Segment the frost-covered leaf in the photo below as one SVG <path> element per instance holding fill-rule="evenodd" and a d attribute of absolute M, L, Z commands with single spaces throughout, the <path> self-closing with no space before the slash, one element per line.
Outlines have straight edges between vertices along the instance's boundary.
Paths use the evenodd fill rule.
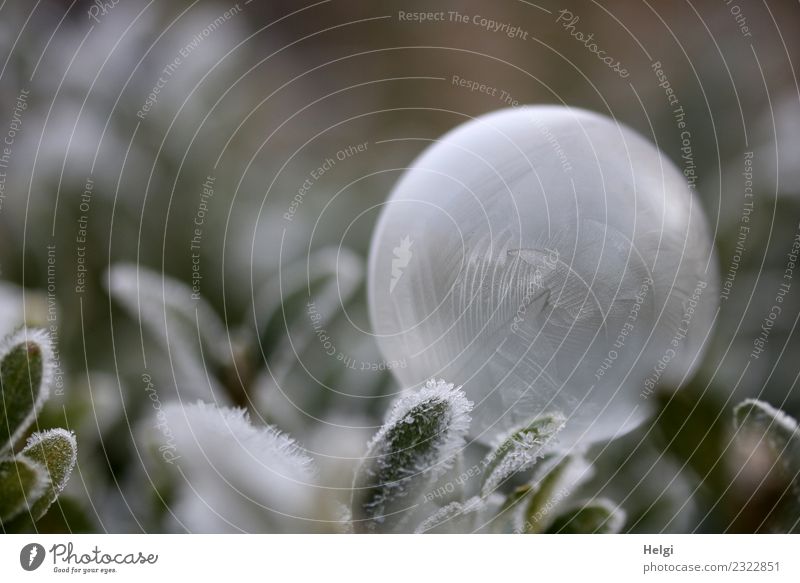
<path fill-rule="evenodd" d="M 26 458 L 21 457 L 13 459 L 0 460 L 0 525 L 6 525 L 8 521 L 19 515 L 43 495 L 49 484 L 47 473 L 39 464 Z"/>
<path fill-rule="evenodd" d="M 624 511 L 609 500 L 601 498 L 584 502 L 568 509 L 557 516 L 550 525 L 546 532 L 552 534 L 614 534 L 620 532 L 625 523 L 626 515 Z"/>
<path fill-rule="evenodd" d="M 432 515 L 421 522 L 415 530 L 415 533 L 454 533 L 452 534 L 473 532 L 475 515 L 479 512 L 484 505 L 483 498 L 475 496 L 464 502 L 454 501 L 444 506 Z"/>
<path fill-rule="evenodd" d="M 210 368 L 228 365 L 232 358 L 225 327 L 212 307 L 200 296 L 194 294 L 191 287 L 167 275 L 160 274 L 145 267 L 131 264 L 117 264 L 108 269 L 106 280 L 109 294 L 123 306 L 131 317 L 141 325 L 167 352 L 172 363 L 176 365 L 181 385 L 199 394 L 205 394 L 199 387 L 206 387 L 213 376 L 206 373 L 207 364 Z"/>
<path fill-rule="evenodd" d="M 2 399 L 0 399 L 0 454 L 7 453 L 32 423 L 48 396 L 50 383 L 52 378 L 53 360 L 49 336 L 41 330 L 27 330 L 23 329 L 7 337 L 0 346 L 0 388 Z"/>
<path fill-rule="evenodd" d="M 74 434 L 66 430 L 58 428 L 34 434 L 29 438 L 26 446 L 22 452 L 22 456 L 32 460 L 44 467 L 49 476 L 49 486 L 47 490 L 31 508 L 32 519 L 37 520 L 43 516 L 64 488 L 73 470 L 77 460 L 77 443 Z"/>
<path fill-rule="evenodd" d="M 778 454 L 787 453 L 796 454 L 800 446 L 798 432 L 798 424 L 794 419 L 782 411 L 773 407 L 765 402 L 753 399 L 747 399 L 734 408 L 734 417 L 736 428 L 745 431 L 749 431 L 764 435 L 769 447 Z"/>
<path fill-rule="evenodd" d="M 153 431 L 152 426 L 145 427 L 152 455 L 161 457 L 167 467 L 178 469 L 183 476 L 176 481 L 180 487 L 177 504 L 172 508 L 177 522 L 175 527 L 193 532 L 296 532 L 319 529 L 321 525 L 313 521 L 316 474 L 312 461 L 295 441 L 271 426 L 254 426 L 243 409 L 218 407 L 199 402 L 191 405 L 170 404 L 164 407 Z"/>
<path fill-rule="evenodd" d="M 416 498 L 424 488 L 450 468 L 462 448 L 469 425 L 472 406 L 460 389 L 441 381 L 430 380 L 422 389 L 405 395 L 396 401 L 389 413 L 385 423 L 370 442 L 366 456 L 356 474 L 352 505 L 355 530 L 362 532 L 386 532 L 400 528 L 415 508 Z"/>
<path fill-rule="evenodd" d="M 96 497 L 92 499 L 91 503 L 87 500 L 72 496 L 62 495 L 58 500 L 58 507 L 49 511 L 33 525 L 28 514 L 24 514 L 18 517 L 10 525 L 10 530 L 17 533 L 28 532 L 35 532 L 53 534 L 66 534 L 97 533 L 102 531 L 104 525 L 108 530 L 112 518 L 109 513 L 105 513 Z M 118 532 L 124 530 L 116 525 L 121 524 L 115 520 L 114 532 Z M 97 520 L 98 513 L 102 516 L 102 526 Z M 103 505 L 109 504 L 103 501 Z M 24 517 L 25 521 L 19 520 Z"/>
<path fill-rule="evenodd" d="M 520 516 L 520 521 L 515 526 L 515 531 L 524 533 L 539 532 L 544 532 L 558 510 L 575 490 L 578 485 L 591 478 L 592 474 L 591 466 L 583 457 L 571 455 L 561 458 L 550 458 L 535 474 L 531 484 L 530 493 L 521 504 L 523 511 Z"/>
<path fill-rule="evenodd" d="M 800 532 L 800 433 L 797 422 L 783 412 L 762 401 L 747 399 L 734 409 L 734 422 L 736 430 L 736 446 L 733 457 L 740 496 L 744 501 L 739 507 L 732 530 L 779 532 Z M 759 512 L 758 524 L 742 524 L 742 520 L 752 514 L 750 507 L 765 508 L 766 512 Z"/>
<path fill-rule="evenodd" d="M 556 413 L 541 415 L 524 427 L 511 432 L 485 460 L 484 480 L 480 493 L 485 497 L 492 493 L 508 479 L 517 473 L 530 469 L 543 454 L 547 446 L 564 426 L 565 422 L 563 415 Z"/>

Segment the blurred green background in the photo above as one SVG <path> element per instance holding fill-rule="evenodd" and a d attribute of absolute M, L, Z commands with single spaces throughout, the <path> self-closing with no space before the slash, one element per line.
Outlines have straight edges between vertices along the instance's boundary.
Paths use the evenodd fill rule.
<path fill-rule="evenodd" d="M 55 327 L 65 388 L 53 397 L 39 423 L 67 425 L 79 434 L 79 471 L 40 529 L 55 531 L 158 531 L 175 529 L 166 509 L 177 493 L 142 451 L 141 434 L 152 430 L 153 405 L 141 377 L 150 373 L 162 402 L 200 399 L 245 406 L 291 434 L 319 458 L 326 485 L 347 488 L 354 465 L 398 388 L 386 371 L 351 370 L 325 354 L 305 310 L 310 292 L 323 311 L 326 331 L 339 350 L 358 362 L 380 360 L 369 330 L 363 279 L 371 229 L 393 183 L 426 143 L 402 138 L 434 139 L 468 118 L 509 105 L 506 99 L 454 85 L 453 75 L 494 87 L 518 103 L 562 103 L 602 112 L 639 130 L 680 165 L 681 136 L 651 63 L 659 61 L 685 111 L 697 167 L 699 195 L 715 236 L 723 282 L 732 265 L 739 265 L 698 377 L 673 400 L 665 387 L 657 420 L 598 454 L 598 476 L 586 488 L 624 498 L 632 531 L 757 531 L 766 512 L 744 482 L 735 487 L 724 456 L 730 455 L 730 409 L 744 397 L 762 398 L 797 418 L 800 412 L 797 318 L 800 314 L 800 288 L 791 290 L 760 359 L 748 358 L 773 299 L 800 221 L 800 105 L 795 63 L 800 53 L 800 10 L 796 2 L 529 2 L 517 0 L 494 2 L 349 1 L 155 2 L 123 0 L 103 10 L 91 2 L 9 0 L 0 7 L 0 136 L 17 123 L 9 149 L 0 214 L 0 325 L 4 334 L 22 323 Z M 520 26 L 528 38 L 513 38 L 468 23 L 400 21 L 399 12 L 454 10 Z M 157 305 L 173 283 L 161 273 L 190 287 L 176 291 L 190 311 L 182 329 L 162 316 L 139 318 L 129 304 L 108 298 L 109 284 L 144 311 Z M 569 10 L 631 74 L 623 80 L 556 23 L 559 10 Z M 197 318 L 212 329 L 203 345 L 221 353 L 198 366 L 193 314 L 200 303 L 185 296 L 198 280 L 199 291 L 221 320 L 221 330 L 201 310 Z M 366 141 L 365 150 L 338 161 L 309 187 L 289 221 L 292 199 L 327 157 Z M 107 267 L 127 262 L 151 269 L 157 279 L 137 300 L 135 271 L 110 282 Z M 745 157 L 752 151 L 753 208 L 745 245 L 736 250 L 746 196 Z"/>

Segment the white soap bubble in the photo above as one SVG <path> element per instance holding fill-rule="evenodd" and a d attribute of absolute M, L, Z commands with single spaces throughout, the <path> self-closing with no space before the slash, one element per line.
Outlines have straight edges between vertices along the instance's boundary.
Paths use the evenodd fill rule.
<path fill-rule="evenodd" d="M 658 385 L 685 382 L 698 363 L 718 306 L 718 274 L 712 242 L 702 209 L 677 167 L 642 136 L 604 116 L 573 108 L 534 105 L 492 113 L 464 123 L 430 146 L 403 175 L 383 209 L 370 250 L 369 301 L 374 332 L 386 359 L 408 363 L 392 370 L 403 387 L 418 386 L 431 377 L 461 385 L 474 404 L 472 435 L 487 443 L 545 413 L 561 413 L 567 421 L 557 440 L 563 450 L 609 438 L 634 428 L 648 416 L 648 399 Z"/>

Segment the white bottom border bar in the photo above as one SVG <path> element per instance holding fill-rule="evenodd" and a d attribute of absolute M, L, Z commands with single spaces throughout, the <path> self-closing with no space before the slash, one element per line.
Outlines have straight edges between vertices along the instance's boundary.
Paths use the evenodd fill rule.
<path fill-rule="evenodd" d="M 640 581 L 748 581 L 769 582 L 800 581 L 797 535 L 551 535 L 504 536 L 474 535 L 397 535 L 375 536 L 341 535 L 5 535 L 0 538 L 0 581 L 67 581 L 89 580 L 123 582 L 172 581 L 188 576 L 204 582 L 253 581 L 335 581 L 379 583 L 429 581 L 508 582 L 545 580 Z"/>

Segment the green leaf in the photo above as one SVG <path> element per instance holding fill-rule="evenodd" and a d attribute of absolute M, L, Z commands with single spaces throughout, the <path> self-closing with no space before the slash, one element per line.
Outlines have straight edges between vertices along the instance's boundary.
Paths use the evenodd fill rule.
<path fill-rule="evenodd" d="M 555 458 L 551 459 L 552 469 L 542 468 L 538 476 L 535 476 L 529 495 L 529 501 L 522 516 L 522 524 L 518 524 L 515 531 L 527 533 L 544 532 L 552 520 L 557 510 L 580 484 L 591 478 L 592 474 L 591 465 L 581 456 L 567 456 L 559 460 Z"/>
<path fill-rule="evenodd" d="M 89 503 L 81 502 L 63 494 L 58 498 L 58 511 L 49 511 L 34 526 L 27 514 L 19 515 L 10 525 L 9 532 L 24 533 L 71 534 L 88 534 L 100 532 L 101 527 L 93 518 L 94 514 L 83 507 Z M 26 521 L 20 521 L 24 517 Z"/>
<path fill-rule="evenodd" d="M 781 411 L 762 401 L 747 399 L 734 409 L 735 446 L 732 457 L 736 476 L 736 492 L 739 498 L 730 530 L 745 532 L 766 532 L 781 533 L 800 532 L 800 432 L 796 421 Z"/>
<path fill-rule="evenodd" d="M 48 476 L 44 468 L 34 461 L 22 457 L 13 459 L 0 460 L 0 521 L 5 531 L 7 523 L 37 501 L 45 492 L 49 484 Z"/>
<path fill-rule="evenodd" d="M 626 516 L 623 510 L 607 499 L 596 499 L 577 505 L 558 515 L 546 531 L 549 534 L 614 534 L 620 532 L 624 525 Z"/>
<path fill-rule="evenodd" d="M 515 474 L 529 469 L 543 454 L 547 446 L 564 426 L 566 419 L 559 413 L 550 413 L 538 417 L 524 427 L 511 432 L 494 451 L 490 453 L 484 461 L 484 478 L 481 490 L 481 496 L 487 497 Z"/>
<path fill-rule="evenodd" d="M 526 501 L 532 495 L 534 487 L 530 484 L 524 484 L 517 487 L 509 494 L 504 498 L 496 513 L 492 518 L 490 526 L 493 533 L 505 533 L 520 532 L 523 520 L 520 516 L 524 510 Z"/>
<path fill-rule="evenodd" d="M 798 434 L 798 423 L 788 415 L 765 402 L 753 399 L 747 399 L 734 408 L 734 422 L 737 430 L 762 435 L 765 439 L 765 444 L 777 455 L 788 454 L 794 463 L 800 465 L 800 438 Z"/>
<path fill-rule="evenodd" d="M 31 508 L 31 514 L 34 520 L 41 518 L 56 499 L 67 483 L 76 463 L 77 457 L 77 444 L 74 434 L 63 429 L 58 428 L 34 434 L 30 437 L 22 455 L 36 462 L 45 468 L 48 472 L 50 485 L 46 492 Z"/>
<path fill-rule="evenodd" d="M 416 500 L 425 488 L 450 467 L 463 446 L 470 419 L 468 414 L 472 406 L 461 390 L 441 381 L 429 381 L 424 388 L 401 398 L 395 403 L 384 425 L 370 442 L 366 456 L 356 474 L 352 505 L 355 532 L 384 532 L 399 530 L 417 508 Z"/>
<path fill-rule="evenodd" d="M 33 422 L 48 396 L 48 392 L 52 366 L 52 354 L 48 335 L 42 331 L 36 330 L 28 331 L 23 329 L 7 338 L 0 349 L 0 390 L 2 398 L 0 402 L 0 455 L 9 453 L 16 442 Z"/>

